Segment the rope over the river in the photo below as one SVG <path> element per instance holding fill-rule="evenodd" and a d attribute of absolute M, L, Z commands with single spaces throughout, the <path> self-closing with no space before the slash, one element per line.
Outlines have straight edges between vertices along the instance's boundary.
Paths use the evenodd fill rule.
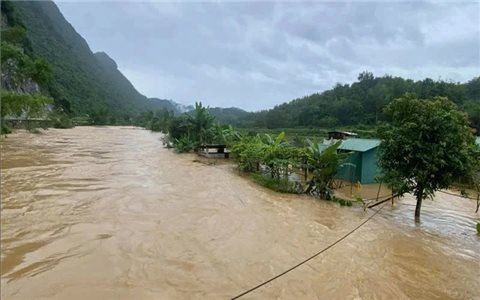
<path fill-rule="evenodd" d="M 311 260 L 333 247 L 339 243 L 365 224 L 381 211 L 385 204 L 383 204 L 379 209 L 375 211 L 372 215 L 352 230 L 333 243 L 308 258 L 288 269 L 261 283 L 256 286 L 249 289 L 230 299 L 233 300 L 238 299 L 273 281 L 295 269 Z"/>

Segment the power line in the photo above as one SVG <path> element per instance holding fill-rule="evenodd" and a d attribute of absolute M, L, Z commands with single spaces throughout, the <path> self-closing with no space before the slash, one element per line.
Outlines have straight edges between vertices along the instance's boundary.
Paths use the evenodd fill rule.
<path fill-rule="evenodd" d="M 308 258 L 288 269 L 277 275 L 276 275 L 252 288 L 243 292 L 235 297 L 231 298 L 231 300 L 234 300 L 244 296 L 269 283 L 288 273 L 318 256 L 334 246 L 339 243 L 365 224 L 381 211 L 385 204 L 384 204 L 368 218 L 352 230 L 336 241 L 330 245 L 316 253 Z"/>

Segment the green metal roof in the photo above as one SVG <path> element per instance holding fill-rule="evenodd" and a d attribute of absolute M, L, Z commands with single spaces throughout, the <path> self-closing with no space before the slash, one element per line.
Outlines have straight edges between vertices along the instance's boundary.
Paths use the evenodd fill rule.
<path fill-rule="evenodd" d="M 347 139 L 342 141 L 342 143 L 339 148 L 345 150 L 361 152 L 365 152 L 377 147 L 380 145 L 381 141 L 376 139 L 369 139 L 353 138 L 351 139 Z"/>
<path fill-rule="evenodd" d="M 480 145 L 480 137 L 477 137 L 476 140 L 476 144 Z"/>

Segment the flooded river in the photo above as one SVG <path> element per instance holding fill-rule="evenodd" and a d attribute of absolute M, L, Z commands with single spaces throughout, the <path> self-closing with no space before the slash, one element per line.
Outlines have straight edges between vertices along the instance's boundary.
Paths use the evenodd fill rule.
<path fill-rule="evenodd" d="M 196 162 L 194 155 L 179 155 L 162 147 L 159 134 L 136 128 L 123 127 L 80 127 L 67 130 L 49 130 L 42 134 L 18 132 L 1 141 L 1 299 L 228 299 L 287 269 L 336 241 L 371 215 L 373 211 L 364 212 L 361 207 L 341 207 L 337 204 L 302 196 L 278 194 L 267 190 L 236 174 L 230 164 L 208 165 Z M 361 228 L 334 247 L 284 276 L 246 295 L 240 299 L 480 299 L 480 238 L 476 234 L 475 225 L 480 219 L 474 212 L 475 202 L 438 193 L 434 201 L 425 201 L 421 224 L 414 224 L 414 199 L 406 197 L 393 206 L 389 204 Z"/>

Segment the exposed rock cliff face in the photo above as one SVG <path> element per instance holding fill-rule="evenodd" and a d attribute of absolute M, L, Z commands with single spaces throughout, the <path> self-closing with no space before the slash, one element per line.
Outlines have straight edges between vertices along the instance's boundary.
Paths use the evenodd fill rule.
<path fill-rule="evenodd" d="M 30 78 L 21 73 L 18 66 L 18 62 L 12 58 L 10 58 L 2 63 L 1 70 L 1 87 L 7 90 L 22 93 L 27 93 L 34 94 L 40 92 L 40 88 L 38 84 Z"/>

